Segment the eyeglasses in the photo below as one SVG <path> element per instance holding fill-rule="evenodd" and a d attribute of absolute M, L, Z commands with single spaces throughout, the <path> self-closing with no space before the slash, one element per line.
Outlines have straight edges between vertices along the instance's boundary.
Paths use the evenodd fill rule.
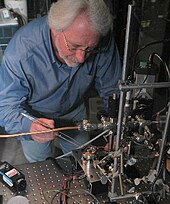
<path fill-rule="evenodd" d="M 71 44 L 70 42 L 71 47 L 70 45 L 69 47 L 68 42 L 64 33 L 65 32 L 62 32 L 64 41 L 65 43 L 65 45 L 68 51 L 69 50 L 71 52 L 75 52 L 79 50 L 85 52 L 85 54 L 90 54 L 88 55 L 95 54 L 105 51 L 103 50 L 105 49 L 100 48 L 102 47 L 97 47 L 93 49 L 85 48 L 87 49 L 76 48 L 72 45 Z M 106 51 L 106 49 L 104 50 Z"/>

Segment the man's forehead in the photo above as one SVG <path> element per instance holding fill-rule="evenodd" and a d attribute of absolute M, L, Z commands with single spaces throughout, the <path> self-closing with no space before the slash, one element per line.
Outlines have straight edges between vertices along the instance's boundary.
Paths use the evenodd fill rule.
<path fill-rule="evenodd" d="M 72 33 L 76 34 L 77 33 L 83 37 L 89 36 L 90 35 L 98 37 L 100 35 L 95 30 L 91 24 L 89 20 L 89 19 L 88 15 L 84 12 L 82 13 L 76 17 L 72 24 L 71 24 L 69 28 L 66 29 L 66 33 L 67 32 L 71 34 Z"/>

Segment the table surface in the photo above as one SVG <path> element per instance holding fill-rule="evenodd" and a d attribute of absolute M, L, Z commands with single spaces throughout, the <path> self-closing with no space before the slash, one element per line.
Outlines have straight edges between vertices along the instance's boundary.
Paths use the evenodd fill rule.
<path fill-rule="evenodd" d="M 24 174 L 27 182 L 27 186 L 25 191 L 17 193 L 18 195 L 26 197 L 28 201 L 28 203 L 33 204 L 56 204 L 61 203 L 60 201 L 62 194 L 62 189 L 66 187 L 66 182 L 67 184 L 68 192 L 64 191 L 65 194 L 67 194 L 67 203 L 72 204 L 93 204 L 98 203 L 95 201 L 99 201 L 99 203 L 109 203 L 108 197 L 106 194 L 102 195 L 98 195 L 97 198 L 91 194 L 86 184 L 86 180 L 83 175 L 77 172 L 77 176 L 69 176 L 63 173 L 59 167 L 51 160 L 47 160 L 42 162 L 41 162 L 18 165 L 16 168 Z M 0 182 L 0 195 L 3 195 L 3 204 L 7 204 L 11 198 L 15 197 L 16 195 L 4 185 Z M 71 167 L 67 160 L 61 160 L 59 164 L 60 167 L 65 167 L 63 170 L 71 173 Z M 170 204 L 170 199 L 166 199 L 159 203 L 165 204 Z M 128 201 L 122 203 L 133 203 Z M 102 183 L 101 186 L 102 189 Z"/>
<path fill-rule="evenodd" d="M 23 173 L 27 182 L 27 186 L 25 191 L 21 192 L 18 194 L 27 197 L 29 203 L 34 204 L 48 204 L 50 203 L 55 204 L 60 202 L 61 191 L 65 185 L 68 180 L 69 182 L 69 192 L 67 192 L 68 203 L 95 203 L 95 197 L 91 194 L 89 192 L 82 176 L 77 179 L 75 176 L 73 180 L 70 180 L 72 177 L 64 175 L 51 160 L 41 162 L 24 164 L 17 167 L 17 169 Z M 16 195 L 4 185 L 0 182 L 0 194 L 3 195 L 3 204 L 6 204 L 10 199 Z M 101 203 L 108 203 L 107 199 L 102 196 L 97 196 Z M 67 162 L 64 161 L 63 164 L 65 163 L 65 169 L 69 171 L 71 167 L 67 166 Z"/>

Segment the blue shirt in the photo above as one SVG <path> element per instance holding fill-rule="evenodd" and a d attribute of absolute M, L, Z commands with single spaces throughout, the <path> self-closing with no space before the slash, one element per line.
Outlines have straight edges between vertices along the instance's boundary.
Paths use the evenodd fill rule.
<path fill-rule="evenodd" d="M 50 32 L 47 18 L 46 16 L 34 20 L 21 28 L 17 31 L 5 50 L 0 69 L 0 126 L 3 126 L 8 133 L 28 132 L 32 122 L 20 114 L 25 111 L 25 107 L 27 106 L 49 118 L 59 118 L 69 120 L 76 120 L 83 119 L 84 115 L 84 96 L 93 82 L 100 96 L 104 98 L 105 106 L 109 96 L 117 89 L 116 87 L 121 75 L 121 65 L 118 52 L 113 39 L 107 51 L 99 54 L 90 56 L 84 63 L 74 68 L 72 68 L 60 62 L 55 56 L 52 48 Z"/>

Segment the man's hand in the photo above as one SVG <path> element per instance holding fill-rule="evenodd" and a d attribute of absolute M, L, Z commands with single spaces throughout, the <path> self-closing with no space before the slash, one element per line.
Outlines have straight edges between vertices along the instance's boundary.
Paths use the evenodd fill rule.
<path fill-rule="evenodd" d="M 43 118 L 39 118 L 37 119 L 33 122 L 32 122 L 30 130 L 30 132 L 37 132 L 47 130 L 51 128 L 54 128 L 54 120 Z M 48 133 L 36 134 L 35 134 L 31 136 L 33 140 L 34 140 L 40 143 L 46 143 L 46 142 L 54 140 L 56 137 L 57 133 L 53 132 Z M 42 125 L 40 123 L 44 124 L 44 126 Z M 45 127 L 46 124 L 47 127 Z"/>

